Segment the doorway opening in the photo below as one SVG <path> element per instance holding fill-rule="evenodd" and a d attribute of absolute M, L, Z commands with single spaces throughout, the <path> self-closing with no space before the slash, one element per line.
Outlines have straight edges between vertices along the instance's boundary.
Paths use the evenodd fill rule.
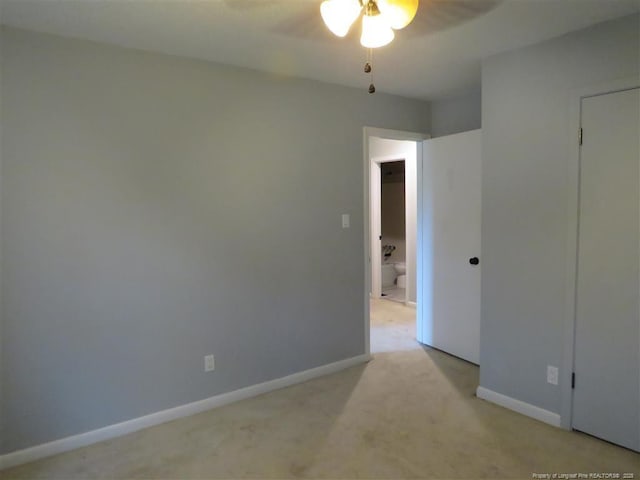
<path fill-rule="evenodd" d="M 381 191 L 380 212 L 382 255 L 381 280 L 381 296 L 387 300 L 405 303 L 408 302 L 406 265 L 407 253 L 406 200 L 405 159 L 381 163 Z"/>
<path fill-rule="evenodd" d="M 415 311 L 417 304 L 417 261 L 418 173 L 422 142 L 428 135 L 417 133 L 365 127 L 363 139 L 364 162 L 365 220 L 364 242 L 365 246 L 365 345 L 367 354 L 371 351 L 370 303 L 387 299 L 394 300 L 398 308 L 410 308 L 412 318 L 416 318 Z"/>
<path fill-rule="evenodd" d="M 392 299 L 414 307 L 416 306 L 416 289 L 417 199 L 417 147 L 417 142 L 372 136 L 369 140 L 370 200 L 370 219 L 371 281 L 370 296 L 375 299 L 392 297 Z"/>

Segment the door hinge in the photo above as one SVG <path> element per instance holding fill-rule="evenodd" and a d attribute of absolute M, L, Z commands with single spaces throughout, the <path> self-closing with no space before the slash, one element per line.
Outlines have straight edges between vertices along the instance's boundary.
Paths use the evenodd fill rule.
<path fill-rule="evenodd" d="M 575 389 L 575 372 L 572 372 L 571 379 L 571 388 L 574 389 Z"/>
<path fill-rule="evenodd" d="M 578 136 L 579 144 L 580 145 L 584 144 L 583 143 L 583 129 L 581 128 L 580 127 Z"/>

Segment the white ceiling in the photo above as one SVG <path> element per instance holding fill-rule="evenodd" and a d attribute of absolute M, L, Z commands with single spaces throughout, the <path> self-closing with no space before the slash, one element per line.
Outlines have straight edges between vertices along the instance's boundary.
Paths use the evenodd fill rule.
<path fill-rule="evenodd" d="M 364 88 L 368 88 L 369 78 L 362 70 L 367 52 L 358 45 L 357 30 L 343 39 L 332 36 L 323 25 L 319 15 L 319 0 L 0 0 L 0 22 L 7 25 L 134 48 L 204 59 L 281 74 L 291 75 Z M 410 26 L 396 34 L 396 39 L 388 46 L 374 51 L 375 83 L 378 91 L 431 100 L 448 97 L 479 87 L 481 59 L 496 53 L 528 45 L 597 23 L 640 11 L 640 0 L 421 0 L 418 16 Z"/>

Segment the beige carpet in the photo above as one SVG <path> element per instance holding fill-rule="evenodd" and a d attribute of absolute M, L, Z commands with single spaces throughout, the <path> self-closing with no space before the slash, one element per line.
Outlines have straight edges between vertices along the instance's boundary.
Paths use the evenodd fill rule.
<path fill-rule="evenodd" d="M 415 310 L 397 303 L 381 300 L 372 302 L 372 348 L 375 357 L 370 363 L 302 384 L 92 446 L 5 471 L 0 478 L 120 479 L 299 478 L 363 479 L 368 478 L 532 478 L 532 474 L 624 473 L 631 472 L 640 480 L 640 455 L 579 433 L 557 429 L 478 399 L 473 395 L 478 381 L 478 368 L 441 352 L 422 347 L 413 339 Z"/>

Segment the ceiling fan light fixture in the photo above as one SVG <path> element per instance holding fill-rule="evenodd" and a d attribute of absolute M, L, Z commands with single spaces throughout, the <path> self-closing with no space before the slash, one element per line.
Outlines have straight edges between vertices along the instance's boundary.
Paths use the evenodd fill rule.
<path fill-rule="evenodd" d="M 386 17 L 389 24 L 392 28 L 397 30 L 405 27 L 410 24 L 417 12 L 419 0 L 377 0 L 377 5 L 382 15 Z"/>
<path fill-rule="evenodd" d="M 365 48 L 378 48 L 387 45 L 393 40 L 395 35 L 386 18 L 380 14 L 373 15 L 364 15 L 362 21 L 362 32 L 360 42 Z"/>
<path fill-rule="evenodd" d="M 337 36 L 344 37 L 348 32 L 351 26 L 356 20 L 360 14 L 362 7 L 359 0 L 325 0 L 320 7 L 322 19 L 331 32 Z"/>

